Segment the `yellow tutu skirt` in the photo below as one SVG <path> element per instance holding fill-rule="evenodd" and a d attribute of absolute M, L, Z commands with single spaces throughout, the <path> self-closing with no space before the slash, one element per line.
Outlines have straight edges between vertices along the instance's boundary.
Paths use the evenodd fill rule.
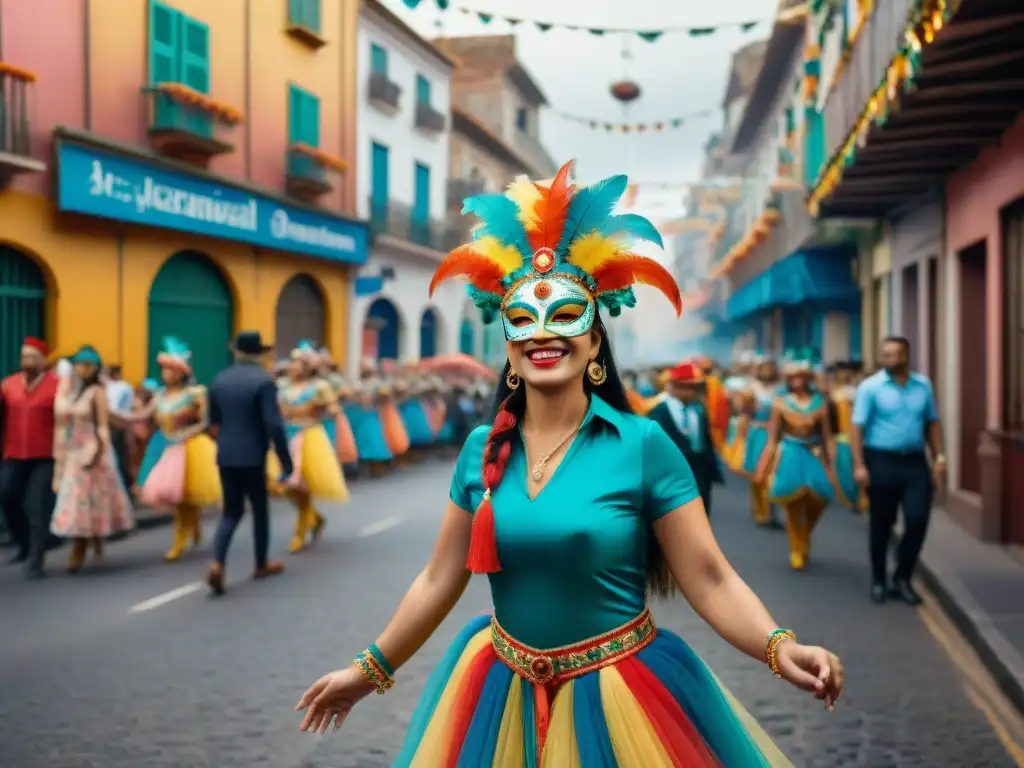
<path fill-rule="evenodd" d="M 283 494 L 290 490 L 306 492 L 313 498 L 334 501 L 348 501 L 349 495 L 342 469 L 330 440 L 322 425 L 315 425 L 304 429 L 290 439 L 290 449 L 294 470 L 291 476 L 281 483 L 282 470 L 276 455 L 272 451 L 268 456 L 267 464 L 268 482 L 270 490 L 277 495 Z"/>
<path fill-rule="evenodd" d="M 185 444 L 185 471 L 183 496 L 185 503 L 198 507 L 220 506 L 222 497 L 222 490 L 217 463 L 217 448 L 215 442 L 206 434 L 199 434 L 189 439 Z"/>

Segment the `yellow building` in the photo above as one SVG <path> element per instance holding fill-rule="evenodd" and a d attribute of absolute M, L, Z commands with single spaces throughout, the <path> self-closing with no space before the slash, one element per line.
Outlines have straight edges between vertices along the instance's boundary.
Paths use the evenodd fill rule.
<path fill-rule="evenodd" d="M 42 335 L 58 354 L 69 354 L 84 342 L 95 345 L 107 361 L 119 361 L 130 381 L 155 373 L 155 357 L 163 336 L 176 335 L 192 347 L 197 377 L 205 381 L 228 361 L 227 342 L 238 329 L 257 329 L 284 353 L 302 337 L 329 345 L 337 358 L 344 360 L 351 275 L 368 254 L 368 228 L 349 213 L 354 207 L 355 98 L 357 0 L 163 0 L 63 3 L 59 14 L 41 21 L 37 15 L 57 6 L 16 2 L 1 6 L 5 41 L 0 71 L 7 127 L 0 138 L 0 372 L 12 371 L 24 335 Z"/>

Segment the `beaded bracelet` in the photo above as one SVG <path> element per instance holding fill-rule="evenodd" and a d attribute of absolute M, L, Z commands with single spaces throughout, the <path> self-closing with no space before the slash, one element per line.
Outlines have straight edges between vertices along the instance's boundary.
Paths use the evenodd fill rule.
<path fill-rule="evenodd" d="M 785 640 L 789 640 L 796 641 L 796 636 L 791 630 L 779 628 L 770 632 L 766 638 L 765 647 L 765 659 L 771 672 L 776 678 L 781 679 L 783 676 L 778 666 L 776 655 L 778 645 Z"/>
<path fill-rule="evenodd" d="M 363 675 L 374 687 L 378 695 L 383 695 L 395 685 L 392 677 L 384 668 L 376 657 L 368 649 L 356 657 L 354 661 L 358 666 Z"/>
<path fill-rule="evenodd" d="M 391 665 L 375 643 L 369 646 L 366 650 L 365 653 L 373 656 L 388 677 L 393 678 L 395 674 L 395 670 Z"/>

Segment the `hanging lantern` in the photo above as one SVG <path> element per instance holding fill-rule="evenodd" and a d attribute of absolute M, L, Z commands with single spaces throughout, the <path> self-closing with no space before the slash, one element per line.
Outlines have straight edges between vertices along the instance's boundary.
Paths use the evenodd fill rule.
<path fill-rule="evenodd" d="M 610 92 L 613 98 L 625 104 L 631 103 L 640 97 L 641 91 L 639 85 L 632 81 L 626 80 L 614 82 L 610 87 Z"/>

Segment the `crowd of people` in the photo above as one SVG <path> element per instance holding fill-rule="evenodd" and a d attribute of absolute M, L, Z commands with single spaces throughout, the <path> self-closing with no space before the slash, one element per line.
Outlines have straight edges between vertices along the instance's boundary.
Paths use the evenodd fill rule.
<path fill-rule="evenodd" d="M 0 391 L 0 432 L 3 450 L 0 466 L 0 508 L 14 552 L 11 562 L 24 564 L 28 578 L 42 578 L 45 553 L 64 540 L 70 542 L 67 571 L 80 571 L 90 555 L 102 559 L 106 539 L 134 528 L 137 508 L 171 513 L 174 523 L 166 559 L 172 562 L 202 543 L 202 514 L 224 506 L 207 388 L 194 379 L 188 346 L 174 337 L 166 339 L 158 358 L 159 378 L 146 379 L 137 389 L 123 379 L 119 364 L 105 364 L 95 347 L 85 345 L 69 358 L 53 358 L 43 340 L 26 338 L 21 349 L 21 370 L 5 378 Z M 348 499 L 347 482 L 359 477 L 378 477 L 431 453 L 459 446 L 471 430 L 486 417 L 493 383 L 476 371 L 423 372 L 418 364 L 364 361 L 356 377 L 347 377 L 327 350 L 302 341 L 288 358 L 273 366 L 277 400 L 294 459 L 292 477 L 283 477 L 281 463 L 272 451 L 267 457 L 265 474 L 271 493 L 289 498 L 296 508 L 296 527 L 289 549 L 297 553 L 319 538 L 326 522 L 315 501 Z M 269 348 L 260 344 L 259 363 L 270 367 Z"/>

